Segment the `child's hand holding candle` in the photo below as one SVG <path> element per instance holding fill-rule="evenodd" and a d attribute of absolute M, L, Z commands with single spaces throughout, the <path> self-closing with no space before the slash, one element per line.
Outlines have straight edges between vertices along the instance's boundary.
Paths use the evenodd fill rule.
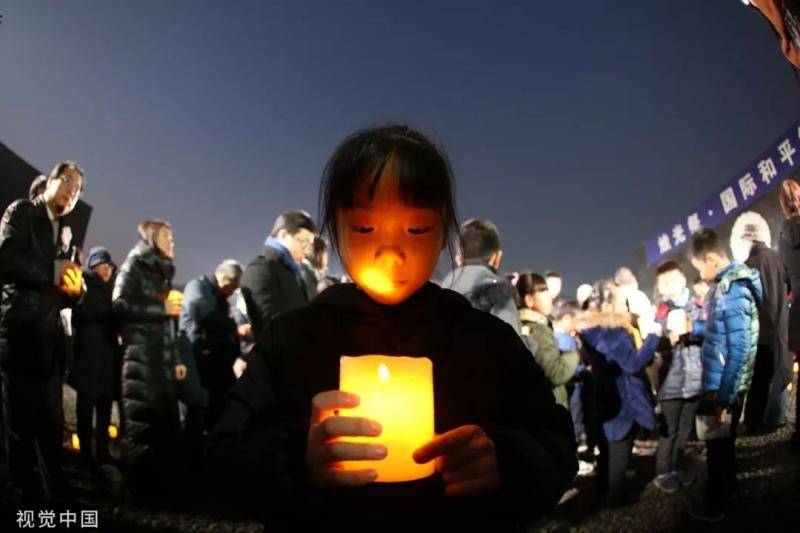
<path fill-rule="evenodd" d="M 387 452 L 386 447 L 378 443 L 356 442 L 342 442 L 335 439 L 348 436 L 377 437 L 382 433 L 380 423 L 365 418 L 341 416 L 335 416 L 334 411 L 356 407 L 360 404 L 358 396 L 337 390 L 318 393 L 312 400 L 312 411 L 306 451 L 306 463 L 310 484 L 319 488 L 342 486 L 360 486 L 373 482 L 377 477 L 377 471 L 373 468 L 344 471 L 339 463 L 346 461 L 380 460 L 386 457 Z"/>
<path fill-rule="evenodd" d="M 441 473 L 446 486 L 445 493 L 449 496 L 473 496 L 489 494 L 496 491 L 500 484 L 498 466 L 494 443 L 478 425 L 464 425 L 440 435 L 414 452 L 414 460 L 421 464 L 436 459 L 436 470 Z"/>

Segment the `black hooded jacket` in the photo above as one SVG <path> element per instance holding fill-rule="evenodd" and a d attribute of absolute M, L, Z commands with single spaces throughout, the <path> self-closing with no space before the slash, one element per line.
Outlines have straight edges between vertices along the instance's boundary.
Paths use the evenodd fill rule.
<path fill-rule="evenodd" d="M 446 526 L 447 530 L 502 529 L 503 525 L 529 521 L 552 510 L 576 473 L 572 424 L 568 412 L 554 402 L 550 384 L 512 327 L 490 314 L 474 309 L 460 294 L 428 283 L 404 303 L 392 306 L 379 305 L 353 284 L 332 285 L 308 306 L 276 317 L 259 340 L 244 375 L 229 393 L 228 408 L 211 437 L 209 451 L 220 485 L 269 524 L 284 523 L 291 530 L 379 529 L 409 530 L 413 525 Z M 434 368 L 435 423 L 437 435 L 465 424 L 478 424 L 495 443 L 502 489 L 493 496 L 462 499 L 446 498 L 440 475 L 413 482 L 393 484 L 372 483 L 366 487 L 319 491 L 305 484 L 305 450 L 313 395 L 338 388 L 340 356 L 368 354 L 429 356 Z"/>

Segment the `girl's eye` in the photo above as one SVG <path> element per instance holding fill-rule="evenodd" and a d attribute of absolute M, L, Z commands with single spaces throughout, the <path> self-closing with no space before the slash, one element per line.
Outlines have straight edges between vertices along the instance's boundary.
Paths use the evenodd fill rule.
<path fill-rule="evenodd" d="M 364 234 L 369 233 L 370 233 L 375 230 L 374 229 L 373 227 L 365 226 L 356 225 L 352 226 L 352 228 L 355 232 Z"/>
<path fill-rule="evenodd" d="M 414 227 L 408 228 L 408 232 L 415 235 L 419 235 L 427 233 L 431 231 L 433 227 L 432 226 L 429 226 L 425 227 Z"/>

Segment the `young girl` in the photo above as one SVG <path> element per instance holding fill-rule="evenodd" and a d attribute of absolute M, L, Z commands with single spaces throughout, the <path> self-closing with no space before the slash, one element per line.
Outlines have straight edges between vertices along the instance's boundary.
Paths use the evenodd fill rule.
<path fill-rule="evenodd" d="M 598 495 L 605 498 L 605 503 L 612 507 L 621 503 L 624 478 L 638 425 L 650 430 L 655 428 L 655 414 L 648 381 L 643 369 L 652 362 L 659 343 L 660 325 L 653 326 L 659 334 L 651 334 L 643 341 L 639 331 L 632 322 L 631 314 L 627 312 L 625 300 L 612 280 L 604 280 L 597 283 L 590 306 L 593 310 L 577 319 L 576 323 L 595 378 L 595 399 L 598 410 L 600 445 L 600 455 L 597 469 L 598 481 Z"/>
<path fill-rule="evenodd" d="M 545 279 L 537 273 L 522 273 L 517 282 L 518 302 L 520 321 L 522 325 L 522 333 L 533 338 L 538 347 L 533 357 L 541 367 L 552 385 L 553 394 L 558 404 L 568 408 L 568 397 L 565 385 L 574 375 L 579 362 L 579 353 L 575 350 L 569 350 L 561 353 L 549 317 L 553 307 L 553 299 Z"/>
<path fill-rule="evenodd" d="M 246 372 L 230 392 L 228 409 L 212 435 L 209 452 L 223 487 L 273 527 L 280 524 L 291 530 L 406 530 L 413 526 L 493 530 L 545 514 L 553 508 L 577 471 L 568 412 L 554 404 L 550 385 L 517 335 L 507 324 L 486 313 L 473 309 L 464 297 L 427 281 L 457 226 L 449 166 L 442 154 L 424 136 L 402 125 L 360 131 L 345 140 L 328 162 L 321 190 L 321 219 L 344 266 L 354 283 L 333 285 L 307 306 L 273 319 L 249 359 Z M 436 460 L 437 475 L 419 481 L 403 483 L 375 483 L 375 470 L 342 471 L 338 461 L 384 459 L 380 421 L 349 417 L 346 411 L 360 402 L 355 395 L 338 389 L 340 355 L 395 354 L 426 356 L 433 360 L 436 438 L 414 452 L 414 460 L 420 463 Z M 340 436 L 372 436 L 371 442 L 350 443 L 333 441 Z"/>

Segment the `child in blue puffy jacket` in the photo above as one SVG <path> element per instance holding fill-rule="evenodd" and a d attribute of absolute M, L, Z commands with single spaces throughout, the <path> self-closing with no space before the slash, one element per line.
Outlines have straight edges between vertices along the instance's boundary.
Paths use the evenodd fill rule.
<path fill-rule="evenodd" d="M 716 421 L 707 439 L 708 484 L 704 502 L 696 502 L 690 509 L 694 518 L 708 522 L 720 522 L 724 517 L 724 504 L 736 495 L 737 488 L 736 475 L 735 442 L 744 398 L 752 379 L 759 329 L 757 305 L 762 297 L 762 288 L 758 272 L 741 263 L 730 261 L 723 243 L 717 234 L 708 228 L 694 234 L 689 252 L 691 261 L 703 279 L 714 284 L 708 301 L 707 320 L 701 332 L 705 335 L 702 350 L 702 385 L 704 396 L 697 415 Z"/>

